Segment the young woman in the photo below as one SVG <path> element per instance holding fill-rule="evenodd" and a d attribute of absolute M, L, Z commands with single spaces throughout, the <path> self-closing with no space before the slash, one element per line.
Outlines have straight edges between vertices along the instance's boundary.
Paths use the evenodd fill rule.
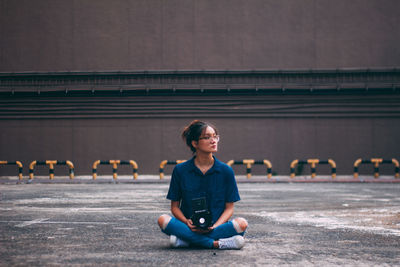
<path fill-rule="evenodd" d="M 158 223 L 162 231 L 170 236 L 171 247 L 187 247 L 191 245 L 204 248 L 227 249 L 241 249 L 245 244 L 243 236 L 248 225 L 247 221 L 243 218 L 237 218 L 230 220 L 234 210 L 234 202 L 239 201 L 240 197 L 233 171 L 228 165 L 216 159 L 213 155 L 218 149 L 219 136 L 216 127 L 206 123 L 196 120 L 186 127 L 181 135 L 194 154 L 192 159 L 175 166 L 172 175 L 167 199 L 171 200 L 171 212 L 173 216 L 165 214 L 159 217 Z M 204 200 L 211 215 L 211 225 L 206 228 L 197 227 L 193 221 L 193 202 L 196 198 Z"/>

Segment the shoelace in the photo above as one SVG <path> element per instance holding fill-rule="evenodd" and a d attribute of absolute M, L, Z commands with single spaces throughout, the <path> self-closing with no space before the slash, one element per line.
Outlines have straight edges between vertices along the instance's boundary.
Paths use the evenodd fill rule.
<path fill-rule="evenodd" d="M 236 239 L 231 238 L 233 239 L 226 239 L 221 242 L 220 242 L 219 246 L 220 244 L 220 248 L 236 248 L 237 246 L 235 240 Z"/>

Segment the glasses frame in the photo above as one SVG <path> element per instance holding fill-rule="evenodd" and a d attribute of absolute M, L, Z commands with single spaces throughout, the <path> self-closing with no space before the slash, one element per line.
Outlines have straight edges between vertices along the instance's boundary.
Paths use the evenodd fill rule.
<path fill-rule="evenodd" d="M 199 137 L 199 140 L 203 140 L 207 141 L 216 140 L 214 141 L 219 142 L 220 138 L 220 135 L 216 135 L 214 136 L 209 136 Z"/>

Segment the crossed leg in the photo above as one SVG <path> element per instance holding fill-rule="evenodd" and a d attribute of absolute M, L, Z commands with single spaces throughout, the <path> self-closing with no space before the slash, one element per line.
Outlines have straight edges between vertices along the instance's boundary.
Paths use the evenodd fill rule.
<path fill-rule="evenodd" d="M 205 235 L 196 233 L 190 230 L 188 226 L 182 222 L 166 214 L 162 214 L 158 219 L 158 223 L 162 231 L 168 235 L 172 235 L 176 236 L 180 239 L 185 241 L 189 243 L 208 248 L 219 248 L 219 239 L 229 238 L 236 235 L 240 235 L 243 236 L 248 226 L 248 223 L 246 219 L 239 217 L 232 220 L 224 224 L 217 227 L 210 233 Z"/>

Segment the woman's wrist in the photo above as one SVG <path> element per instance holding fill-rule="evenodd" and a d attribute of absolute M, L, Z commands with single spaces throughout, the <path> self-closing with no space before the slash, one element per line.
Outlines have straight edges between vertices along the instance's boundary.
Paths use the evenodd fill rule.
<path fill-rule="evenodd" d="M 214 229 L 221 225 L 222 224 L 216 223 L 210 227 L 213 229 Z"/>

